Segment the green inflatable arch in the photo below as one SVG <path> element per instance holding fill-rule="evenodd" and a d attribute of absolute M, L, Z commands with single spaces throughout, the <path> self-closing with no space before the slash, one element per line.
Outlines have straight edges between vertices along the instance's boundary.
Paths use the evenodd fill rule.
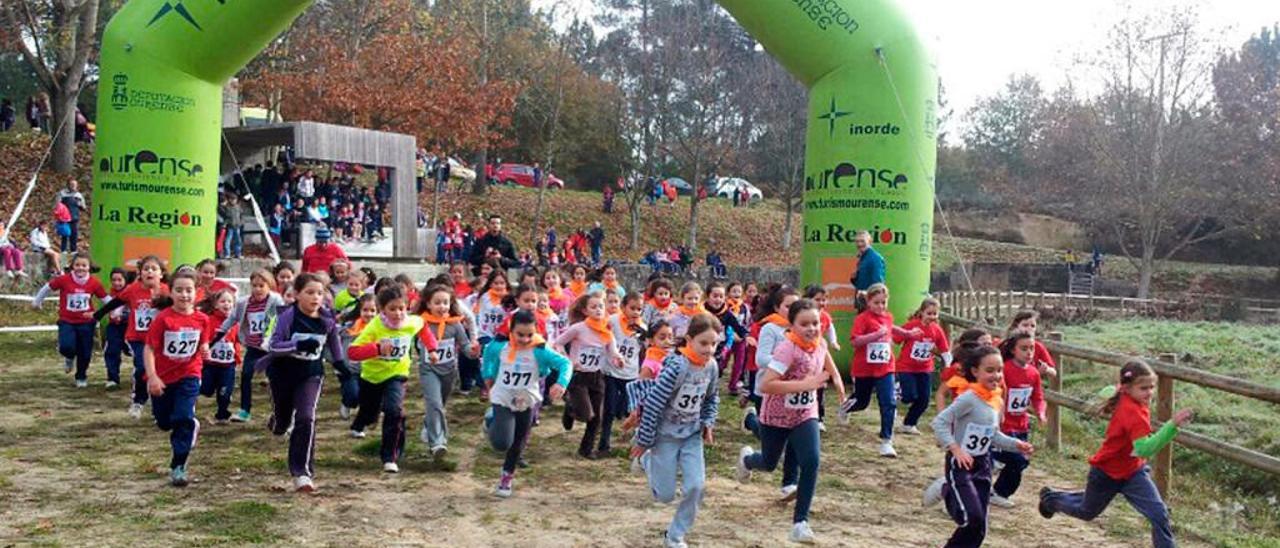
<path fill-rule="evenodd" d="M 875 248 L 884 256 L 893 297 L 890 308 L 901 321 L 917 305 L 929 286 L 936 132 L 936 74 L 909 20 L 891 0 L 720 0 L 721 4 L 789 70 L 811 90 L 807 139 L 802 282 L 827 285 L 842 334 L 851 326 L 853 294 L 848 282 L 857 257 L 853 237 L 860 230 L 870 231 Z M 223 85 L 307 8 L 311 0 L 132 0 L 110 21 L 102 40 L 99 136 L 95 161 L 92 255 L 103 264 L 121 264 L 147 254 L 158 254 L 175 264 L 200 260 L 213 248 Z"/>

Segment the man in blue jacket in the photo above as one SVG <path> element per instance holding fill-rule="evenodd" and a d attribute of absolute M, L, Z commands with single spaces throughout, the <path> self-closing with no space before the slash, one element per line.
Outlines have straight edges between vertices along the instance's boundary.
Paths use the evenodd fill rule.
<path fill-rule="evenodd" d="M 857 292 L 857 308 L 859 312 L 865 308 L 864 292 L 872 285 L 885 282 L 885 263 L 882 257 L 871 245 L 871 234 L 864 230 L 857 233 L 855 237 L 855 243 L 859 251 L 856 271 L 850 281 Z"/>

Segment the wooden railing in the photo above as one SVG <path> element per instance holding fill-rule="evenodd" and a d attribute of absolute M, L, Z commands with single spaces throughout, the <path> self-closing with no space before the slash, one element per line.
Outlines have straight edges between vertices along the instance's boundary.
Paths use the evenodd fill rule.
<path fill-rule="evenodd" d="M 1273 404 L 1280 404 L 1280 389 L 1197 369 L 1177 365 L 1175 356 L 1167 355 L 1154 359 L 1143 358 L 1159 376 L 1154 406 L 1156 427 L 1172 419 L 1175 394 L 1174 382 L 1178 381 L 1218 390 Z M 1045 398 L 1047 402 L 1045 432 L 1047 449 L 1057 451 L 1061 446 L 1061 408 L 1065 407 L 1084 414 L 1094 413 L 1095 405 L 1062 393 L 1062 379 L 1066 372 L 1065 357 L 1118 368 L 1136 357 L 1063 343 L 1061 333 L 1052 332 L 1041 340 L 1053 356 L 1057 366 L 1057 375 L 1048 378 Z M 1177 444 L 1280 477 L 1280 458 L 1184 429 L 1174 439 Z M 1167 496 L 1172 474 L 1172 445 L 1167 447 L 1153 459 L 1154 479 L 1161 492 Z M 948 327 L 982 328 L 994 334 L 1001 332 L 995 327 L 962 317 L 944 300 L 944 310 L 939 319 Z"/>
<path fill-rule="evenodd" d="M 1123 314 L 1158 312 L 1164 310 L 1197 308 L 1210 316 L 1221 315 L 1223 310 L 1230 306 L 1236 306 L 1247 319 L 1255 321 L 1280 321 L 1280 303 L 1261 299 L 1239 298 L 1221 295 L 1188 295 L 1186 300 L 1153 299 L 1061 293 L 1018 291 L 967 290 L 934 293 L 944 307 L 963 317 L 999 320 L 1012 316 L 1019 309 L 1048 309 L 1062 311 L 1085 310 L 1106 310 L 1119 312 Z"/>

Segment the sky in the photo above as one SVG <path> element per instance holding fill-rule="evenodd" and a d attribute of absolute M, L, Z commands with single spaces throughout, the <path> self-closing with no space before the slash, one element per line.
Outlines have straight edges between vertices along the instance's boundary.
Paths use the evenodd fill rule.
<path fill-rule="evenodd" d="M 1124 11 L 1123 3 L 1112 0 L 899 0 L 917 23 L 936 56 L 939 73 L 952 107 L 959 117 L 981 98 L 997 93 L 1012 75 L 1026 73 L 1038 77 L 1047 91 L 1058 88 L 1079 73 L 1077 59 L 1099 48 L 1104 40 L 1107 29 L 1120 19 Z M 1200 12 L 1203 25 L 1218 34 L 1223 48 L 1236 48 L 1263 27 L 1280 23 L 1280 0 L 1131 0 L 1128 4 L 1135 13 L 1149 12 L 1159 5 L 1192 6 Z M 533 0 L 534 8 L 553 9 L 570 18 L 575 10 L 584 17 L 594 13 L 592 0 Z"/>

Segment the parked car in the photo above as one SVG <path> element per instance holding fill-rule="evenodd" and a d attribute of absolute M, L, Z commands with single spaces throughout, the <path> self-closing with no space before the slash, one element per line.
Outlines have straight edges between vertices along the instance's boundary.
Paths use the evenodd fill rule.
<path fill-rule="evenodd" d="M 757 187 L 744 179 L 738 178 L 734 178 L 722 177 L 717 180 L 714 190 L 714 195 L 718 197 L 732 200 L 735 192 L 740 192 L 745 188 L 750 201 L 758 201 L 763 199 L 762 191 Z"/>
<path fill-rule="evenodd" d="M 672 177 L 664 180 L 676 189 L 678 195 L 691 195 L 693 191 L 693 187 L 688 182 L 681 178 L 677 177 Z"/>
<path fill-rule="evenodd" d="M 449 164 L 449 173 L 450 179 L 460 179 L 468 183 L 474 182 L 477 173 L 455 158 L 449 156 L 448 160 Z"/>
<path fill-rule="evenodd" d="M 494 179 L 503 184 L 510 185 L 517 185 L 534 188 L 534 167 L 521 164 L 500 164 L 494 174 Z M 544 170 L 543 174 L 544 184 L 549 188 L 564 188 L 564 182 L 550 173 Z"/>

